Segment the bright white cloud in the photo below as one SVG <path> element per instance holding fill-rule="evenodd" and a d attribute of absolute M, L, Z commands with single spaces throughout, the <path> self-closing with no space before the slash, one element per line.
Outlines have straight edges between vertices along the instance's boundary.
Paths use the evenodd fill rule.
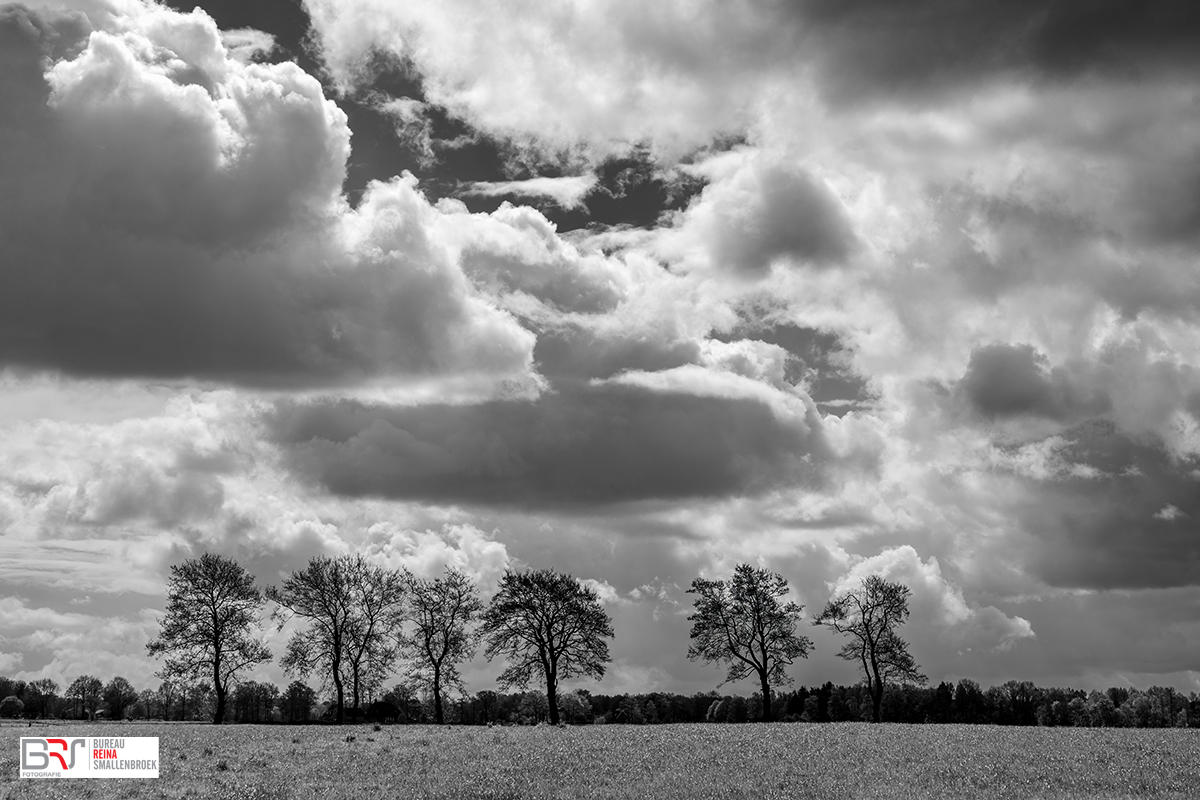
<path fill-rule="evenodd" d="M 596 185 L 596 179 L 594 175 L 552 178 L 542 177 L 516 181 L 490 182 L 476 182 L 469 184 L 462 193 L 466 195 L 493 197 L 547 198 L 552 200 L 564 209 L 574 209 L 582 205 L 584 196 Z"/>

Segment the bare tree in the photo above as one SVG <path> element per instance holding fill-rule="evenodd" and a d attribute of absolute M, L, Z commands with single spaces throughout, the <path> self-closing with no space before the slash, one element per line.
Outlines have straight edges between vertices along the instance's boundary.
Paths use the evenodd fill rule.
<path fill-rule="evenodd" d="M 281 665 L 287 674 L 303 676 L 316 672 L 333 683 L 336 697 L 336 722 L 342 724 L 344 717 L 343 663 L 349 644 L 350 628 L 353 623 L 352 594 L 349 587 L 349 578 L 340 559 L 318 556 L 311 559 L 304 570 L 292 573 L 279 588 L 269 586 L 266 596 L 280 606 L 272 613 L 280 630 L 293 617 L 298 617 L 308 622 L 307 627 L 294 632 L 287 646 Z"/>
<path fill-rule="evenodd" d="M 909 652 L 907 643 L 899 637 L 895 630 L 911 616 L 907 605 L 912 591 L 900 583 L 887 581 L 879 575 L 871 575 L 864 579 L 860 586 L 830 600 L 813 624 L 822 625 L 849 638 L 837 655 L 842 659 L 856 663 L 861 671 L 872 699 L 873 722 L 879 722 L 884 687 L 890 682 L 925 684 L 927 680 Z"/>
<path fill-rule="evenodd" d="M 197 559 L 191 559 L 172 567 L 168 587 L 168 606 L 159 637 L 146 645 L 150 656 L 170 655 L 159 675 L 165 679 L 210 680 L 215 697 L 214 724 L 223 723 L 230 682 L 245 669 L 270 660 L 271 654 L 264 644 L 253 636 L 252 630 L 260 625 L 259 611 L 263 598 L 251 575 L 235 560 L 207 552 Z"/>
<path fill-rule="evenodd" d="M 440 725 L 444 723 L 443 694 L 445 688 L 463 688 L 457 664 L 474 656 L 476 645 L 471 626 L 484 608 L 473 581 L 459 569 L 447 568 L 443 576 L 432 580 L 409 577 L 411 605 L 410 618 L 415 628 L 412 635 L 404 638 L 404 649 L 414 662 L 411 675 L 430 689 L 433 697 L 435 722 Z"/>
<path fill-rule="evenodd" d="M 498 679 L 505 686 L 527 686 L 539 673 L 545 680 L 550 723 L 558 724 L 557 688 L 561 680 L 576 676 L 602 677 L 610 657 L 605 639 L 614 637 L 611 620 L 600 604 L 596 591 L 579 583 L 574 577 L 550 570 L 520 572 L 506 571 L 497 593 L 483 614 L 480 632 L 487 640 L 485 654 L 490 661 L 499 654 L 509 662 Z"/>
<path fill-rule="evenodd" d="M 401 573 L 371 564 L 361 555 L 334 558 L 315 556 L 305 570 L 292 573 L 278 589 L 268 589 L 268 597 L 279 605 L 275 614 L 280 630 L 292 616 L 306 620 L 309 625 L 293 634 L 281 664 L 289 674 L 305 676 L 317 671 L 333 684 L 336 697 L 336 721 L 344 722 L 346 685 L 349 681 L 355 710 L 359 707 L 364 688 L 375 683 L 395 659 L 403 612 L 405 584 Z"/>
<path fill-rule="evenodd" d="M 407 583 L 405 576 L 401 572 L 372 564 L 360 554 L 342 559 L 347 576 L 347 585 L 351 594 L 351 624 L 348 629 L 346 667 L 350 681 L 353 706 L 356 712 L 360 710 L 364 693 L 376 689 L 389 672 L 398 654 L 398 642 L 404 617 Z"/>
<path fill-rule="evenodd" d="M 762 695 L 762 720 L 771 721 L 771 687 L 789 684 L 793 681 L 785 669 L 797 658 L 805 658 L 812 649 L 811 639 L 796 633 L 796 624 L 802 618 L 803 606 L 793 602 L 780 603 L 788 594 L 788 583 L 781 575 L 746 564 L 738 564 L 731 581 L 695 579 L 687 592 L 697 595 L 694 614 L 687 618 L 693 623 L 688 658 L 729 664 L 724 683 L 740 681 L 753 674 L 759 678 Z"/>

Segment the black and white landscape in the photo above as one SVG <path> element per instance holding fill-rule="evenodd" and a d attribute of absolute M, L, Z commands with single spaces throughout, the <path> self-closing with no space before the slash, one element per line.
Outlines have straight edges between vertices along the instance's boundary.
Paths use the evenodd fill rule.
<path fill-rule="evenodd" d="M 453 567 L 490 603 L 508 575 L 546 569 L 578 578 L 613 625 L 604 669 L 563 685 L 605 695 L 710 692 L 727 673 L 689 650 L 698 603 L 693 581 L 728 580 L 742 563 L 782 576 L 810 647 L 783 671 L 797 685 L 856 684 L 859 665 L 837 656 L 845 638 L 812 620 L 871 575 L 909 590 L 903 639 L 928 684 L 1031 682 L 1044 687 L 1200 690 L 1200 3 L 1184 1 L 884 0 L 578 0 L 544 3 L 449 0 L 198 0 L 200 7 L 135 0 L 0 1 L 0 676 L 66 688 L 82 674 L 156 688 L 164 665 L 146 650 L 162 632 L 171 568 L 207 553 L 237 562 L 265 591 L 320 557 L 347 557 L 430 581 Z M 282 658 L 297 621 L 262 629 L 272 659 L 254 662 L 243 678 L 287 687 Z M 505 663 L 478 652 L 458 667 L 467 693 L 494 689 Z M 753 674 L 720 691 L 748 696 L 759 688 Z"/>

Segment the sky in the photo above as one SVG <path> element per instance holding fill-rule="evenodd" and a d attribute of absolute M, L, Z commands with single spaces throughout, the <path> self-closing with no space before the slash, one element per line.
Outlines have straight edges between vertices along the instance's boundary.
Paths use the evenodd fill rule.
<path fill-rule="evenodd" d="M 831 596 L 875 572 L 911 588 L 911 619 L 902 631 L 929 680 L 1019 681 L 1082 688 L 1164 685 L 1200 692 L 1200 30 L 1200 6 L 1189 0 L 742 0 L 573 0 L 495 4 L 453 0 L 204 0 L 198 8 L 139 0 L 31 0 L 0 4 L 0 673 L 25 679 L 123 675 L 140 688 L 158 685 L 144 645 L 157 634 L 171 565 L 208 551 L 236 558 L 266 587 L 319 554 L 355 553 L 429 577 L 452 565 L 472 575 L 487 598 L 506 569 L 557 568 L 595 586 L 614 622 L 613 663 L 592 692 L 710 691 L 725 670 L 687 660 L 691 580 L 728 577 L 739 562 L 779 571 L 811 619 Z M 816 649 L 788 670 L 799 685 L 856 681 L 833 636 L 804 622 Z M 502 666 L 477 659 L 464 671 L 470 691 L 493 688 Z M 287 682 L 274 663 L 251 677 Z M 268 645 L 281 654 L 287 633 L 268 630 Z"/>

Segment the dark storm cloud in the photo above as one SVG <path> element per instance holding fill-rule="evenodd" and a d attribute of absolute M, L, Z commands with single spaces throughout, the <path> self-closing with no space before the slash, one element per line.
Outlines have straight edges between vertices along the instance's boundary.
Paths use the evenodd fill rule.
<path fill-rule="evenodd" d="M 1089 385 L 1083 375 L 1073 374 L 1061 367 L 1050 368 L 1048 360 L 1029 345 L 1012 345 L 997 343 L 973 350 L 966 372 L 957 386 L 970 406 L 985 417 L 996 418 L 1023 416 L 1037 416 L 1061 421 L 1104 413 L 1110 409 L 1111 402 L 1105 393 Z"/>
<path fill-rule="evenodd" d="M 781 486 L 818 485 L 821 481 L 821 464 L 830 458 L 816 413 L 786 420 L 758 400 L 654 392 L 631 386 L 569 383 L 533 402 L 497 401 L 465 406 L 374 407 L 350 402 L 307 404 L 280 403 L 265 419 L 269 434 L 283 449 L 288 467 L 337 494 L 414 500 L 528 506 L 588 506 L 644 500 L 757 494 Z"/>
<path fill-rule="evenodd" d="M 1089 470 L 1049 481 L 1027 481 L 1028 494 L 1015 510 L 1018 523 L 1029 538 L 1028 568 L 1052 586 L 1097 589 L 1156 588 L 1200 584 L 1200 538 L 1196 535 L 1200 512 L 1200 458 L 1174 456 L 1155 442 L 1134 440 L 1106 421 L 1090 421 L 1063 434 L 1068 444 L 1058 452 L 1064 463 Z"/>
<path fill-rule="evenodd" d="M 1200 63 L 1200 6 L 1187 0 L 1065 0 L 1048 4 L 1042 0 L 983 0 L 969 3 L 956 0 L 851 0 L 797 0 L 786 5 L 798 25 L 821 51 L 823 85 L 836 97 L 847 99 L 865 95 L 884 97 L 898 92 L 913 94 L 964 85 L 990 75 L 1013 73 L 1039 79 L 1073 78 L 1088 73 L 1135 79 L 1162 68 L 1183 68 Z"/>
<path fill-rule="evenodd" d="M 657 371 L 700 362 L 699 345 L 693 340 L 667 341 L 633 332 L 614 332 L 602 333 L 578 326 L 560 326 L 540 333 L 534 349 L 534 357 L 541 372 L 549 376 L 584 379 L 605 379 L 627 370 Z"/>

